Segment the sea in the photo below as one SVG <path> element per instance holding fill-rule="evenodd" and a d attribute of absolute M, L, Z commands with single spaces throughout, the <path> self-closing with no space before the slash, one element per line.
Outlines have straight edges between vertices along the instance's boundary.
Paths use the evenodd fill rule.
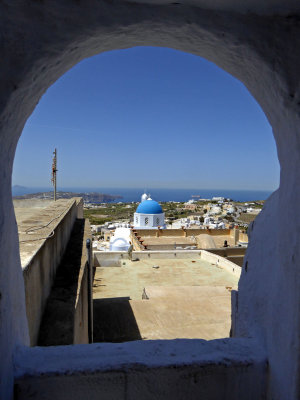
<path fill-rule="evenodd" d="M 213 197 L 222 197 L 229 198 L 235 201 L 239 201 L 243 202 L 259 200 L 266 200 L 271 195 L 272 191 L 248 190 L 209 189 L 201 189 L 197 188 L 193 189 L 174 189 L 151 188 L 146 189 L 146 193 L 150 195 L 152 199 L 161 202 L 176 201 L 181 202 L 185 202 L 193 198 L 197 201 L 197 197 L 192 196 L 199 196 L 203 199 L 210 199 Z M 113 195 L 118 195 L 123 197 L 120 199 L 116 199 L 115 202 L 139 202 L 143 193 L 145 192 L 145 188 L 98 188 L 76 187 L 59 187 L 57 191 L 65 191 L 77 193 L 86 193 L 95 192 Z M 54 189 L 50 187 L 33 187 L 13 186 L 12 190 L 13 196 L 17 196 L 34 193 L 51 191 Z"/>

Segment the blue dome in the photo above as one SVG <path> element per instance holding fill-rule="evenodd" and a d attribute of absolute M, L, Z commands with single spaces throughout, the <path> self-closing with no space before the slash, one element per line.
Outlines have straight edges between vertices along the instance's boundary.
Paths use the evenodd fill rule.
<path fill-rule="evenodd" d="M 163 211 L 160 205 L 156 201 L 152 200 L 146 200 L 142 202 L 141 202 L 137 208 L 136 211 L 136 213 L 149 214 L 159 214 L 163 213 Z"/>

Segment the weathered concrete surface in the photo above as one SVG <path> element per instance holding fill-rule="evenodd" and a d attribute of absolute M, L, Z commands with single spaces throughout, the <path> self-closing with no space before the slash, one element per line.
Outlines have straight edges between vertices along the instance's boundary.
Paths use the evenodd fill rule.
<path fill-rule="evenodd" d="M 71 212 L 72 214 L 69 229 L 64 228 L 64 234 L 68 238 L 71 229 L 77 214 L 76 205 L 76 200 L 62 200 L 62 199 L 55 202 L 52 202 L 44 207 L 32 207 L 16 208 L 15 213 L 18 226 L 21 264 L 23 269 L 27 268 L 29 263 L 33 259 L 44 244 L 46 239 L 51 236 L 72 208 Z M 62 247 L 59 250 L 60 255 L 64 250 L 64 246 L 66 246 L 66 241 L 57 244 Z"/>
<path fill-rule="evenodd" d="M 158 257 L 149 260 L 143 259 L 137 261 L 123 260 L 118 267 L 97 267 L 94 280 L 94 298 L 119 297 L 129 297 L 132 299 L 141 299 L 144 288 L 148 286 L 228 286 L 236 288 L 238 284 L 239 277 L 226 271 L 222 268 L 203 260 L 195 255 L 194 258 L 186 259 L 183 258 L 178 260 Z M 157 266 L 160 268 L 152 268 Z"/>
<path fill-rule="evenodd" d="M 120 267 L 96 267 L 93 292 L 94 300 L 94 341 L 118 342 L 128 340 L 149 339 L 200 338 L 209 340 L 229 336 L 231 325 L 231 289 L 237 289 L 239 277 L 216 265 L 217 257 L 212 255 L 213 263 L 206 262 L 195 254 L 193 259 L 189 258 L 176 260 L 163 258 L 147 259 L 132 261 L 123 259 L 120 263 Z M 142 300 L 142 296 L 150 288 L 155 286 L 156 295 L 147 300 Z"/>
<path fill-rule="evenodd" d="M 30 199 L 15 199 L 14 197 L 13 202 L 16 217 L 18 220 L 18 222 L 21 217 L 22 219 L 22 213 L 26 213 L 26 211 L 31 212 L 30 210 L 34 208 L 44 208 L 49 206 L 53 204 L 53 200 L 51 199 L 34 199 L 36 198 Z M 23 210 L 26 209 L 28 210 Z"/>
<path fill-rule="evenodd" d="M 16 344 L 29 344 L 25 307 L 25 296 L 19 254 L 16 225 L 11 197 L 11 176 L 16 145 L 26 121 L 49 86 L 80 60 L 101 52 L 140 45 L 165 46 L 199 55 L 214 63 L 243 82 L 260 105 L 272 126 L 281 167 L 280 188 L 267 202 L 254 224 L 244 270 L 240 282 L 237 322 L 237 335 L 256 338 L 265 344 L 269 359 L 268 397 L 275 399 L 298 399 L 300 394 L 298 379 L 300 367 L 299 349 L 300 303 L 300 248 L 299 243 L 300 215 L 295 212 L 300 202 L 300 86 L 299 82 L 300 58 L 300 3 L 292 0 L 245 1 L 239 2 L 232 0 L 211 2 L 206 0 L 167 4 L 163 1 L 130 3 L 123 1 L 114 2 L 58 0 L 38 2 L 12 1 L 3 0 L 0 5 L 1 58 L 0 71 L 0 200 L 0 291 L 1 295 L 0 310 L 1 319 L 0 344 L 1 359 L 0 372 L 1 379 L 0 396 L 4 398 L 11 397 L 13 388 L 13 355 Z"/>
<path fill-rule="evenodd" d="M 192 287 L 180 286 L 178 287 L 159 287 L 160 293 L 155 295 L 151 294 L 149 300 L 136 300 L 130 301 L 131 308 L 136 320 L 140 333 L 142 339 L 152 340 L 159 339 L 174 339 L 178 338 L 201 339 L 209 340 L 229 337 L 231 326 L 231 288 L 208 286 L 200 287 Z M 150 288 L 146 287 L 145 291 L 148 296 Z"/>

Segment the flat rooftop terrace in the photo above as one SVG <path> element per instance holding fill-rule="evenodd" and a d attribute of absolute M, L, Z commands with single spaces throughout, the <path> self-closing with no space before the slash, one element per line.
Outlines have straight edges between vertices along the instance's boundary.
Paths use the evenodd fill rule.
<path fill-rule="evenodd" d="M 148 246 L 156 246 L 154 247 L 168 245 L 172 247 L 183 245 L 184 246 L 196 246 L 197 242 L 196 237 L 188 236 L 189 237 L 177 236 L 169 236 L 171 237 L 165 236 L 158 237 L 148 236 L 144 236 L 140 237 L 144 240 L 144 244 Z M 227 241 L 228 245 L 232 247 L 234 246 L 234 238 L 229 235 L 219 235 L 217 236 L 211 236 L 211 238 L 214 242 L 216 247 L 223 247 L 225 239 Z"/>
<path fill-rule="evenodd" d="M 102 267 L 97 267 L 94 279 L 93 295 L 94 299 L 94 341 L 118 342 L 132 340 L 149 339 L 202 338 L 207 340 L 225 337 L 229 336 L 231 324 L 231 289 L 237 289 L 239 277 L 212 263 L 202 260 L 196 253 L 194 258 L 178 259 L 153 258 L 134 261 L 126 260 L 120 260 L 120 266 Z"/>
<path fill-rule="evenodd" d="M 172 237 L 165 236 L 161 237 L 152 237 L 142 236 L 142 240 L 143 239 L 145 244 L 148 245 L 161 245 L 165 244 L 172 245 L 177 245 L 181 244 L 188 245 L 197 245 L 196 240 L 192 237 L 182 237 L 184 236 Z"/>

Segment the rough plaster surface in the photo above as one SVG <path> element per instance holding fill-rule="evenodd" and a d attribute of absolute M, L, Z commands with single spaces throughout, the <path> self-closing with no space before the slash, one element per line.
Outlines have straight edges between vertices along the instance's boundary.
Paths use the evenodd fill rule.
<path fill-rule="evenodd" d="M 262 363 L 266 362 L 266 353 L 257 341 L 243 338 L 229 339 L 228 338 L 209 341 L 197 339 L 190 340 L 186 339 L 146 341 L 138 341 L 123 343 L 95 343 L 91 345 L 64 346 L 44 348 L 40 347 L 29 348 L 24 346 L 19 347 L 14 360 L 15 374 L 17 378 L 36 376 L 62 374 L 76 374 L 84 371 L 88 372 L 105 371 L 132 365 L 142 365 L 148 367 L 154 367 L 184 364 L 194 364 L 211 365 L 217 363 L 228 365 L 236 363 L 252 363 L 257 361 Z"/>
<path fill-rule="evenodd" d="M 74 347 L 65 346 L 48 348 L 19 349 L 15 362 L 17 385 L 16 391 L 18 400 L 27 398 L 38 399 L 63 399 L 67 398 L 74 399 L 135 399 L 199 399 L 216 400 L 220 398 L 227 400 L 234 398 L 246 400 L 263 398 L 266 363 L 266 353 L 255 341 L 246 339 L 222 339 L 208 342 L 204 340 L 139 341 L 120 344 L 106 344 L 78 345 Z M 250 387 L 251 380 L 255 380 L 256 385 Z M 66 383 L 69 390 L 66 393 Z"/>
<path fill-rule="evenodd" d="M 279 399 L 295 399 L 299 397 L 297 378 L 299 374 L 299 310 L 300 216 L 294 211 L 299 207 L 300 193 L 300 134 L 300 88 L 299 81 L 300 59 L 300 29 L 299 2 L 279 0 L 241 2 L 236 0 L 218 1 L 196 0 L 170 4 L 159 0 L 150 4 L 88 0 L 84 2 L 72 0 L 19 1 L 15 2 L 5 0 L 0 3 L 0 50 L 1 54 L 0 75 L 0 199 L 0 285 L 1 301 L 0 306 L 1 398 L 9 398 L 12 392 L 13 375 L 12 356 L 16 343 L 28 344 L 23 285 L 18 251 L 17 232 L 11 197 L 11 174 L 16 145 L 25 123 L 47 88 L 76 63 L 85 58 L 104 51 L 142 45 L 165 46 L 199 55 L 215 63 L 244 83 L 263 109 L 272 127 L 278 150 L 281 172 L 280 188 L 266 204 L 254 225 L 246 261 L 247 265 L 241 277 L 236 332 L 242 336 L 257 336 L 267 347 L 270 364 L 268 398 Z"/>

